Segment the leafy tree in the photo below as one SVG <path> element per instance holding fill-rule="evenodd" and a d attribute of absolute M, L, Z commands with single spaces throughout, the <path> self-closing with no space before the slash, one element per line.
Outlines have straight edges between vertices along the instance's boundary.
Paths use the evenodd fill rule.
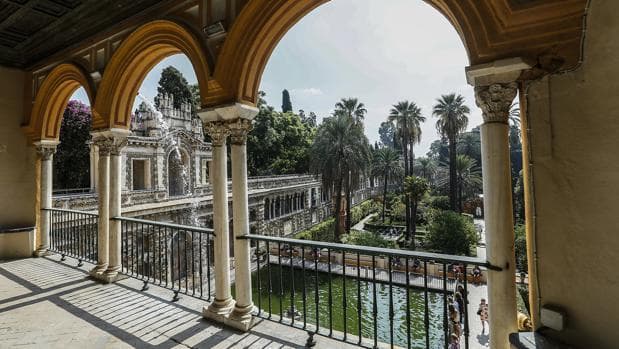
<path fill-rule="evenodd" d="M 464 105 L 464 98 L 460 95 L 453 94 L 443 95 L 437 100 L 437 104 L 433 108 L 433 115 L 437 117 L 436 127 L 439 133 L 448 140 L 449 146 L 449 167 L 450 189 L 449 193 L 451 209 L 455 211 L 457 206 L 456 191 L 456 186 L 457 176 L 455 164 L 456 160 L 456 152 L 457 136 L 466 129 L 468 122 L 467 116 L 470 112 L 469 106 Z"/>
<path fill-rule="evenodd" d="M 423 178 L 415 176 L 409 176 L 404 179 L 404 191 L 409 197 L 412 203 L 411 223 L 412 227 L 412 231 L 410 236 L 407 236 L 407 240 L 410 242 L 413 249 L 415 248 L 415 241 L 418 205 L 422 198 L 425 196 L 429 189 L 429 186 L 426 180 Z"/>
<path fill-rule="evenodd" d="M 389 180 L 401 174 L 402 170 L 400 163 L 399 155 L 397 153 L 393 148 L 385 147 L 377 150 L 373 159 L 373 173 L 374 173 L 383 177 L 383 194 L 382 217 L 382 221 L 384 224 L 385 218 L 386 199 Z"/>
<path fill-rule="evenodd" d="M 309 173 L 310 151 L 317 129 L 304 122 L 298 115 L 291 113 L 279 113 L 264 100 L 265 95 L 262 91 L 259 96 L 259 112 L 254 121 L 254 129 L 248 134 L 248 171 L 250 175 L 270 175 L 300 173 Z"/>
<path fill-rule="evenodd" d="M 433 209 L 438 210 L 449 210 L 450 208 L 450 204 L 449 197 L 447 196 L 432 196 L 428 201 L 428 206 Z"/>
<path fill-rule="evenodd" d="M 282 92 L 282 111 L 283 113 L 292 112 L 292 105 L 290 95 L 288 90 L 286 89 L 285 88 Z"/>
<path fill-rule="evenodd" d="M 389 121 L 385 121 L 380 124 L 379 133 L 380 141 L 382 145 L 386 147 L 395 148 L 395 142 L 394 144 L 396 134 L 395 133 L 395 127 L 393 123 Z"/>
<path fill-rule="evenodd" d="M 53 187 L 57 189 L 85 188 L 89 187 L 90 181 L 89 171 L 90 169 L 90 152 L 87 143 L 90 139 L 91 119 L 91 112 L 90 107 L 76 100 L 71 100 L 68 104 L 64 112 L 61 124 L 60 133 L 60 143 L 53 158 L 53 168 L 54 172 L 53 181 Z"/>
<path fill-rule="evenodd" d="M 524 206 L 524 185 L 523 170 L 521 170 L 518 175 L 515 188 L 514 189 L 514 202 L 515 220 L 516 224 L 524 224 L 525 217 Z"/>
<path fill-rule="evenodd" d="M 524 225 L 517 225 L 515 228 L 515 249 L 516 263 L 516 267 L 518 271 L 528 273 L 528 266 L 526 244 L 526 233 Z"/>
<path fill-rule="evenodd" d="M 445 211 L 437 210 L 430 213 L 430 222 L 427 232 L 425 236 L 426 246 L 433 250 L 448 254 L 463 255 L 470 255 L 471 249 L 476 244 L 477 238 L 477 234 L 474 225 L 461 215 L 452 211 Z"/>
<path fill-rule="evenodd" d="M 459 135 L 457 142 L 457 153 L 460 154 L 466 155 L 475 160 L 479 165 L 481 162 L 481 146 L 480 133 L 479 128 L 475 128 L 470 132 L 465 132 Z"/>
<path fill-rule="evenodd" d="M 481 169 L 477 165 L 475 160 L 465 155 L 457 155 L 456 160 L 456 166 L 457 180 L 456 182 L 457 192 L 458 212 L 462 212 L 463 204 L 464 199 L 469 197 L 479 192 L 482 185 Z M 441 178 L 439 178 L 438 185 L 444 187 L 448 186 L 449 182 L 449 177 L 446 170 L 440 172 L 442 173 Z M 440 165 L 444 168 L 448 167 L 447 163 Z"/>
<path fill-rule="evenodd" d="M 425 179 L 430 183 L 434 177 L 436 170 L 436 162 L 432 159 L 428 157 L 417 158 L 416 167 L 416 171 L 419 176 Z"/>
<path fill-rule="evenodd" d="M 201 98 L 200 93 L 199 84 L 194 84 L 188 85 L 192 95 L 192 102 L 194 110 L 198 110 L 202 108 L 201 102 Z"/>
<path fill-rule="evenodd" d="M 369 146 L 367 138 L 364 134 L 362 128 L 355 124 L 351 118 L 344 114 L 337 114 L 332 117 L 325 119 L 318 129 L 317 134 L 311 149 L 311 168 L 314 173 L 322 175 L 323 187 L 328 188 L 334 188 L 335 196 L 335 222 L 336 238 L 340 238 L 342 231 L 341 216 L 342 192 L 346 185 L 345 181 L 350 182 L 350 178 L 360 178 L 349 174 L 356 168 L 360 170 L 369 161 Z"/>
<path fill-rule="evenodd" d="M 173 104 L 174 108 L 180 108 L 181 104 L 188 103 L 195 105 L 194 95 L 187 81 L 180 71 L 172 66 L 164 68 L 161 75 L 157 89 L 158 95 L 155 99 L 155 105 L 158 109 L 160 106 L 160 96 L 167 94 L 172 95 L 174 99 Z"/>

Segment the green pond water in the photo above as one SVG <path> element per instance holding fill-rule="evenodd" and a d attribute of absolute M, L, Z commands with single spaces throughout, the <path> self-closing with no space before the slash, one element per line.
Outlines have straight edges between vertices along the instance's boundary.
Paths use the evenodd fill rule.
<path fill-rule="evenodd" d="M 372 281 L 359 281 L 354 277 L 330 276 L 319 272 L 317 277 L 313 270 L 306 270 L 304 275 L 301 269 L 292 269 L 288 266 L 270 265 L 270 312 L 278 318 L 281 311 L 284 315 L 284 321 L 290 323 L 290 318 L 285 316 L 290 307 L 293 297 L 295 308 L 301 315 L 295 319 L 295 326 L 303 326 L 304 314 L 307 323 L 315 325 L 318 320 L 321 334 L 329 334 L 330 324 L 340 338 L 344 331 L 356 337 L 359 333 L 359 325 L 364 338 L 374 339 L 374 323 L 377 328 L 377 338 L 379 342 L 390 343 L 392 337 L 389 316 L 390 306 L 389 285 L 376 282 L 375 290 Z M 443 317 L 443 294 L 428 291 L 429 330 L 427 334 L 424 326 L 425 296 L 423 290 L 409 288 L 409 297 L 411 344 L 413 348 L 425 348 L 426 336 L 429 335 L 430 348 L 438 348 L 444 346 Z M 407 293 L 405 287 L 392 285 L 393 314 L 393 341 L 395 345 L 407 347 Z M 269 269 L 263 265 L 259 276 L 257 272 L 252 273 L 253 295 L 253 303 L 262 309 L 262 317 L 269 314 Z M 376 293 L 376 318 L 374 314 L 374 293 Z M 358 308 L 361 308 L 361 325 L 358 320 Z M 318 284 L 318 307 L 316 303 L 316 284 Z M 329 305 L 329 287 L 332 293 L 331 307 Z M 303 303 L 303 290 L 307 302 Z"/>

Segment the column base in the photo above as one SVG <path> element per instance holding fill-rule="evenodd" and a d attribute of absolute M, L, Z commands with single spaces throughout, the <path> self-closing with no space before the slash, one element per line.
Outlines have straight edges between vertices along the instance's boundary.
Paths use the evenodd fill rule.
<path fill-rule="evenodd" d="M 47 248 L 40 247 L 35 250 L 33 254 L 36 257 L 42 257 L 50 255 L 50 253 Z"/>
<path fill-rule="evenodd" d="M 254 308 L 253 304 L 245 307 L 238 307 L 235 305 L 234 309 L 227 318 L 224 319 L 224 324 L 233 328 L 246 332 L 250 330 L 255 324 L 254 317 L 252 314 Z"/>
<path fill-rule="evenodd" d="M 229 297 L 228 299 L 224 300 L 214 300 L 210 305 L 203 307 L 203 312 L 202 310 L 203 317 L 222 323 L 224 323 L 226 318 L 229 316 L 234 306 L 235 302 L 233 298 Z"/>

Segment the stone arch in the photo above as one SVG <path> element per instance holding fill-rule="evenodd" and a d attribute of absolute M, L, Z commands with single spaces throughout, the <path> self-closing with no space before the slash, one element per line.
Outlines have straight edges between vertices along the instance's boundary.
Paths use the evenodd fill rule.
<path fill-rule="evenodd" d="M 94 86 L 91 80 L 82 68 L 72 63 L 64 63 L 53 68 L 45 78 L 38 91 L 35 97 L 28 125 L 23 128 L 25 132 L 31 141 L 37 141 L 45 139 L 50 140 L 58 140 L 59 136 L 62 118 L 65 109 L 70 98 L 79 87 L 83 87 L 87 94 L 92 109 L 95 95 L 95 91 Z M 93 124 L 102 122 L 93 111 Z"/>
<path fill-rule="evenodd" d="M 95 109 L 107 123 L 102 125 L 92 125 L 97 128 L 129 128 L 130 122 L 131 109 L 141 83 L 154 66 L 166 57 L 183 52 L 191 62 L 197 77 L 201 95 L 201 103 L 205 105 L 210 72 L 206 58 L 207 52 L 197 37 L 191 32 L 180 24 L 166 20 L 157 20 L 144 25 L 138 28 L 127 37 L 113 55 L 107 67 L 101 82 L 95 105 Z"/>

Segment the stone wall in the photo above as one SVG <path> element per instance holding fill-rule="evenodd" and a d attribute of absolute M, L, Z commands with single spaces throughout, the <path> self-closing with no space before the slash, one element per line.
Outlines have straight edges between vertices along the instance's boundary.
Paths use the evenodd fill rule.
<path fill-rule="evenodd" d="M 616 270 L 619 263 L 619 160 L 617 153 L 619 146 L 619 41 L 618 1 L 592 1 L 588 13 L 583 64 L 576 70 L 551 76 L 530 84 L 525 97 L 528 118 L 524 122 L 524 126 L 529 128 L 528 137 L 529 153 L 525 155 L 525 163 L 529 163 L 527 212 L 531 271 L 537 270 L 538 289 L 532 288 L 534 306 L 554 305 L 563 308 L 567 315 L 567 328 L 554 336 L 579 348 L 615 348 L 619 342 L 616 319 L 619 290 L 619 275 Z"/>

